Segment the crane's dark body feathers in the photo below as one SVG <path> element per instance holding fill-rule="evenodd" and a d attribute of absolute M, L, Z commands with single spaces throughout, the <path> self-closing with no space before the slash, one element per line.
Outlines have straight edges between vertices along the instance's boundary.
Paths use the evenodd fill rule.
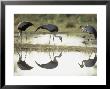
<path fill-rule="evenodd" d="M 58 66 L 58 62 L 55 62 L 51 60 L 51 61 L 45 64 L 39 64 L 35 61 L 37 65 L 41 67 L 41 68 L 50 69 L 56 68 Z"/>
<path fill-rule="evenodd" d="M 88 60 L 84 60 L 83 59 L 82 64 L 80 64 L 78 63 L 81 68 L 83 68 L 85 64 L 86 67 L 90 67 L 94 66 L 97 60 L 97 56 L 95 55 L 96 56 L 92 59 L 89 58 Z"/>
<path fill-rule="evenodd" d="M 86 33 L 93 34 L 96 40 L 97 36 L 97 32 L 95 28 L 92 26 L 88 25 L 84 27 L 83 28 L 83 32 L 88 32 Z"/>
<path fill-rule="evenodd" d="M 91 26 L 86 26 L 85 29 L 85 31 L 91 34 L 94 34 L 94 37 L 97 38 L 97 32 L 95 28 Z"/>
<path fill-rule="evenodd" d="M 31 22 L 25 21 L 24 22 L 20 22 L 17 27 L 19 31 L 21 39 L 21 43 L 22 41 L 22 32 L 24 31 L 29 27 L 33 25 Z M 26 39 L 27 41 L 27 37 L 26 35 Z M 25 34 L 26 34 L 26 33 L 25 32 Z"/>
<path fill-rule="evenodd" d="M 62 43 L 62 37 L 60 36 L 56 36 L 56 32 L 58 32 L 58 27 L 56 25 L 50 24 L 45 24 L 47 25 L 42 25 L 37 28 L 35 32 L 39 29 L 45 29 L 53 34 L 53 40 L 54 42 L 54 37 L 58 37 Z M 50 45 L 50 40 L 49 43 Z M 51 39 L 51 36 L 50 37 Z"/>
<path fill-rule="evenodd" d="M 52 60 L 49 62 L 45 64 L 38 64 L 35 60 L 35 62 L 39 67 L 47 69 L 52 69 L 57 67 L 58 65 L 58 61 L 56 59 L 57 57 L 61 57 L 62 56 L 62 52 L 57 56 L 55 56 L 53 62 Z"/>
<path fill-rule="evenodd" d="M 29 27 L 33 25 L 31 22 L 22 22 L 18 24 L 18 30 L 23 31 L 24 31 Z"/>
<path fill-rule="evenodd" d="M 49 31 L 50 32 L 58 32 L 58 27 L 56 25 L 50 24 L 46 24 L 48 25 L 42 25 L 38 27 L 36 31 L 39 29 L 45 29 Z"/>
<path fill-rule="evenodd" d="M 93 58 L 95 59 L 83 60 L 84 64 L 86 67 L 90 67 L 94 66 L 97 60 L 97 58 Z"/>
<path fill-rule="evenodd" d="M 27 62 L 20 60 L 17 62 L 18 67 L 22 70 L 30 70 L 34 67 L 32 67 L 25 63 Z"/>

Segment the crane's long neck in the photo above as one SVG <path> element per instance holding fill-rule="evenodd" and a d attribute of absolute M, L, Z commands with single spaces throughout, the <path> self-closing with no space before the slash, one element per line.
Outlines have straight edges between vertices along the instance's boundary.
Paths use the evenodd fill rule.
<path fill-rule="evenodd" d="M 56 58 L 58 57 L 59 59 L 62 55 L 62 51 L 59 55 L 54 57 L 54 62 L 57 62 Z"/>
<path fill-rule="evenodd" d="M 84 66 L 83 62 L 82 60 L 82 64 L 80 64 L 78 63 L 81 68 L 85 67 Z"/>
<path fill-rule="evenodd" d="M 35 31 L 35 32 L 41 28 L 43 27 L 41 26 L 39 26 Z"/>

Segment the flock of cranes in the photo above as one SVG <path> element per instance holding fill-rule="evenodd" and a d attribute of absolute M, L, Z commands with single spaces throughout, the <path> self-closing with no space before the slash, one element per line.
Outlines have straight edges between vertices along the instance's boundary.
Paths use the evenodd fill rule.
<path fill-rule="evenodd" d="M 59 30 L 57 26 L 52 24 L 44 24 L 46 25 L 42 25 L 38 27 L 35 31 L 35 32 L 39 30 L 37 29 L 43 29 L 47 30 L 53 34 L 53 40 L 54 42 L 54 37 L 58 37 L 61 41 L 62 43 L 62 37 L 60 36 L 56 36 L 56 34 L 58 31 Z M 96 29 L 92 26 L 91 25 L 87 25 L 85 26 L 80 26 L 80 27 L 82 30 L 82 32 L 86 32 L 90 34 L 93 34 L 96 40 L 97 38 L 97 33 Z M 22 22 L 20 22 L 17 27 L 20 33 L 20 36 L 22 36 L 22 32 L 26 30 L 28 27 L 32 26 L 34 25 L 30 22 L 26 21 Z M 50 37 L 51 37 L 51 36 L 50 35 Z"/>
<path fill-rule="evenodd" d="M 58 27 L 56 25 L 50 24 L 45 24 L 47 25 L 42 25 L 37 28 L 35 32 L 39 29 L 43 29 L 47 30 L 53 34 L 53 40 L 54 42 L 54 37 L 58 37 L 62 43 L 62 37 L 61 36 L 57 36 L 56 34 L 58 31 Z M 34 25 L 30 22 L 26 21 L 24 22 L 20 22 L 17 27 L 19 31 L 21 38 L 22 41 L 22 32 L 26 30 L 28 27 L 32 26 Z M 51 38 L 51 33 L 50 35 L 50 40 Z M 49 39 L 49 43 L 50 45 L 50 41 Z"/>
<path fill-rule="evenodd" d="M 62 43 L 62 37 L 61 36 L 57 36 L 56 34 L 59 30 L 57 26 L 52 24 L 46 24 L 44 25 L 38 26 L 36 30 L 35 31 L 35 32 L 39 30 L 40 29 L 44 29 L 48 31 L 53 34 L 53 40 L 54 42 L 54 37 L 58 37 Z M 57 57 L 61 57 L 62 55 L 62 53 L 61 53 L 57 56 L 55 56 L 53 62 L 52 60 L 46 64 L 38 64 L 35 60 L 35 62 L 39 67 L 48 69 L 52 69 L 58 66 L 58 61 L 56 59 Z M 28 27 L 33 26 L 33 23 L 26 21 L 22 22 L 20 22 L 17 27 L 17 28 L 19 31 L 21 39 L 21 44 L 22 42 L 22 32 L 24 31 L 25 32 L 27 28 L 30 28 Z M 84 26 L 80 26 L 80 27 L 82 30 L 82 32 L 87 32 L 85 33 L 93 34 L 95 39 L 97 39 L 97 33 L 96 29 L 92 26 L 91 25 L 88 25 Z M 83 68 L 85 64 L 86 67 L 91 67 L 96 63 L 97 59 L 97 57 L 95 53 L 95 57 L 92 59 L 89 58 L 88 60 L 84 60 L 83 59 L 82 64 L 80 64 L 78 63 L 81 68 Z M 25 70 L 29 70 L 33 68 L 34 67 L 32 67 L 25 63 L 27 62 L 23 61 L 22 60 L 22 55 L 19 56 L 19 61 L 17 63 L 20 69 Z M 50 40 L 51 38 L 51 33 L 50 35 Z M 50 41 L 49 39 L 49 43 L 50 45 Z M 27 35 L 26 38 L 27 40 Z"/>
<path fill-rule="evenodd" d="M 56 36 L 56 34 L 58 31 L 58 27 L 56 25 L 50 24 L 45 24 L 47 25 L 42 25 L 37 28 L 35 32 L 39 29 L 45 29 L 52 33 L 53 33 L 53 40 L 54 42 L 54 37 L 58 37 L 62 43 L 62 37 L 60 36 Z M 51 33 L 50 35 L 50 40 L 51 38 Z M 49 43 L 50 45 L 50 41 L 49 39 Z"/>

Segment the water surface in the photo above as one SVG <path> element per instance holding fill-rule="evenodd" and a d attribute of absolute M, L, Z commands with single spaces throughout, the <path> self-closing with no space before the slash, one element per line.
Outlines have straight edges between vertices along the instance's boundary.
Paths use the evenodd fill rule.
<path fill-rule="evenodd" d="M 40 64 L 45 64 L 51 61 L 52 60 L 54 60 L 54 57 L 59 55 L 61 52 L 42 52 L 30 51 L 32 52 L 27 52 L 27 55 L 26 54 L 26 52 L 22 52 L 22 60 L 26 60 L 25 61 L 28 65 L 34 67 L 30 70 L 22 70 L 18 67 L 17 63 L 19 59 L 19 57 L 16 52 L 14 55 L 14 75 L 28 75 L 43 76 L 69 76 L 69 75 L 72 76 L 96 76 L 97 74 L 97 63 L 92 67 L 85 67 L 85 66 L 82 68 L 77 64 L 80 63 L 84 60 L 88 60 L 90 54 L 79 52 L 62 52 L 62 54 L 61 56 L 56 58 L 58 62 L 58 66 L 52 69 L 50 69 L 42 68 L 35 63 L 35 61 Z M 26 55 L 26 59 L 25 56 Z"/>
<path fill-rule="evenodd" d="M 54 45 L 55 44 L 57 46 L 62 46 L 60 45 L 65 46 L 79 46 L 86 47 L 84 46 L 92 47 L 96 47 L 96 44 L 92 44 L 90 43 L 87 45 L 84 44 L 83 41 L 84 43 L 84 38 L 73 35 L 74 36 L 70 36 L 66 34 L 57 34 L 57 35 L 62 37 L 62 42 L 61 42 L 58 37 L 55 37 L 53 42 L 53 36 L 54 35 L 50 34 L 33 34 L 29 35 L 31 34 L 27 35 L 27 41 L 26 39 L 26 35 L 24 34 L 22 38 L 22 43 L 25 44 L 25 43 L 28 44 L 40 44 L 45 45 L 49 44 L 49 40 L 50 41 L 50 45 Z M 15 42 L 19 42 L 18 41 L 17 39 L 19 38 L 15 37 Z M 51 39 L 50 36 L 50 35 L 51 35 Z"/>

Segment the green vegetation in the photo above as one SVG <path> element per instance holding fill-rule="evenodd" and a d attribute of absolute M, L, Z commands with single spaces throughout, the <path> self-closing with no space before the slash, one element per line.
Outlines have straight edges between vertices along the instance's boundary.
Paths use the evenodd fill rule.
<path fill-rule="evenodd" d="M 67 32 L 74 33 L 81 32 L 80 28 L 79 27 L 80 25 L 84 25 L 89 24 L 95 27 L 96 29 L 97 27 L 96 28 L 97 22 L 97 15 L 95 14 L 15 14 L 14 17 L 14 24 L 15 32 L 18 32 L 17 27 L 18 23 L 24 21 L 29 21 L 33 23 L 34 25 L 34 27 L 30 27 L 28 31 L 26 32 L 34 32 L 37 27 L 43 24 L 49 24 L 49 23 L 57 25 L 59 29 L 59 32 Z M 38 33 L 41 32 L 46 32 L 46 30 L 39 30 Z"/>

